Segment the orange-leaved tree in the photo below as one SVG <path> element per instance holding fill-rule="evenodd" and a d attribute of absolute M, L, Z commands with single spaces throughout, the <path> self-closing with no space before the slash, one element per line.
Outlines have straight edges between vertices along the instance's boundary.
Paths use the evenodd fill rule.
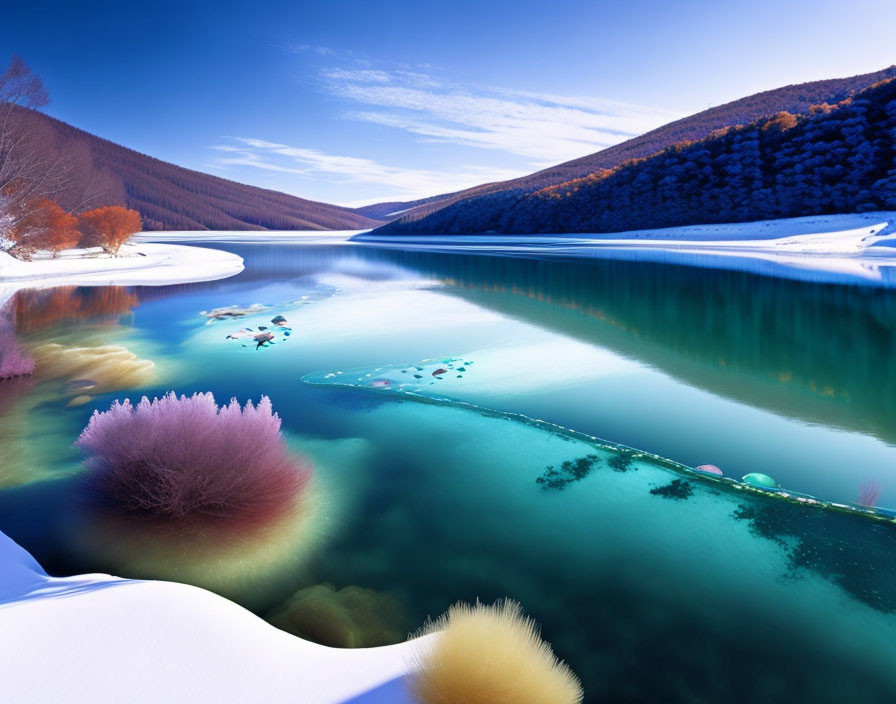
<path fill-rule="evenodd" d="M 137 211 L 118 206 L 107 206 L 80 213 L 78 217 L 80 221 L 82 234 L 81 245 L 85 247 L 92 247 L 99 246 L 111 254 L 117 254 L 121 246 L 142 229 L 142 223 L 140 215 Z"/>
<path fill-rule="evenodd" d="M 46 198 L 31 198 L 21 203 L 16 210 L 20 211 L 20 216 L 10 228 L 9 237 L 15 243 L 9 251 L 14 256 L 28 260 L 36 251 L 49 250 L 55 258 L 60 251 L 78 246 L 81 237 L 77 218 L 65 212 L 58 204 Z"/>

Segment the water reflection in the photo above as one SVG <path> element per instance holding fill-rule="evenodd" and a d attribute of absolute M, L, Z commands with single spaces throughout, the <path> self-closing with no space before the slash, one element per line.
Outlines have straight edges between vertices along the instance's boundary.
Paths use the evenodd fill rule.
<path fill-rule="evenodd" d="M 670 265 L 597 260 L 551 260 L 366 249 L 360 255 L 414 269 L 425 276 L 437 278 L 473 302 L 581 340 L 604 346 L 649 364 L 690 384 L 739 401 L 811 422 L 829 424 L 873 434 L 889 443 L 896 439 L 896 329 L 896 292 L 887 289 L 799 282 L 732 271 L 719 271 Z"/>
<path fill-rule="evenodd" d="M 12 301 L 16 331 L 21 334 L 26 334 L 72 324 L 76 321 L 88 321 L 107 324 L 118 324 L 123 316 L 128 316 L 139 301 L 133 289 L 125 287 L 94 287 L 82 288 L 69 286 L 49 289 L 30 289 L 18 291 Z"/>

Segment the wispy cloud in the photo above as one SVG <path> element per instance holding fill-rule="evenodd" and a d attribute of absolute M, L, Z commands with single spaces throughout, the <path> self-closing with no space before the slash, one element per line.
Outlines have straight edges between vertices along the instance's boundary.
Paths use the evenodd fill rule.
<path fill-rule="evenodd" d="M 405 141 L 395 140 L 394 161 L 384 162 L 344 153 L 363 153 L 364 131 L 348 130 L 348 144 L 363 145 L 359 150 L 344 146 L 342 154 L 325 151 L 307 143 L 289 144 L 245 136 L 229 138 L 212 148 L 218 151 L 211 168 L 266 170 L 279 188 L 297 193 L 324 192 L 327 200 L 342 200 L 346 206 L 389 200 L 410 200 L 463 189 L 491 181 L 506 180 L 605 148 L 680 117 L 670 111 L 597 98 L 522 91 L 459 83 L 432 67 L 387 66 L 346 52 L 312 44 L 294 44 L 287 50 L 313 56 L 328 66 L 318 69 L 318 90 L 341 99 L 340 117 L 360 123 L 390 127 Z M 439 164 L 420 166 L 421 143 L 442 143 L 474 149 L 432 150 Z"/>
<path fill-rule="evenodd" d="M 297 54 L 304 53 L 309 53 L 321 56 L 329 56 L 337 53 L 331 48 L 323 45 L 319 45 L 296 43 L 288 43 L 282 45 L 283 49 L 288 52 Z"/>
<path fill-rule="evenodd" d="M 524 157 L 542 165 L 556 163 L 602 149 L 659 126 L 681 116 L 670 111 L 609 100 L 458 85 L 427 74 L 404 70 L 384 70 L 332 68 L 322 71 L 325 90 L 365 107 L 348 113 L 350 118 L 400 129 L 429 140 L 500 151 Z"/>
<path fill-rule="evenodd" d="M 381 164 L 373 160 L 358 157 L 329 154 L 316 149 L 286 145 L 255 138 L 234 137 L 212 148 L 223 154 L 213 162 L 215 166 L 241 166 L 294 175 L 299 177 L 345 184 L 361 184 L 389 189 L 389 195 L 342 203 L 353 206 L 389 200 L 411 200 L 470 187 L 486 182 L 508 179 L 523 175 L 525 171 L 475 166 L 466 166 L 454 169 L 449 173 Z"/>

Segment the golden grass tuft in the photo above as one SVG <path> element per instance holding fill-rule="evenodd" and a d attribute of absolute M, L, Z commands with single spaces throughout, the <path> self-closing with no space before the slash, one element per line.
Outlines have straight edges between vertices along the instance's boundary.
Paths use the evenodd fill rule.
<path fill-rule="evenodd" d="M 90 393 L 102 393 L 115 390 L 134 388 L 149 385 L 155 378 L 155 365 L 150 360 L 143 360 L 125 347 L 118 345 L 80 346 L 68 346 L 55 343 L 46 343 L 33 348 L 32 353 L 36 364 L 35 375 L 39 381 L 54 379 L 88 379 L 96 383 L 96 388 Z M 72 391 L 72 397 L 80 394 L 76 391 Z"/>
<path fill-rule="evenodd" d="M 579 680 L 567 665 L 557 659 L 548 643 L 543 640 L 535 622 L 524 615 L 519 604 L 507 599 L 491 605 L 458 603 L 438 620 L 424 627 L 420 635 L 439 632 L 420 650 L 410 682 L 413 693 L 424 704 L 579 704 L 583 698 L 583 691 Z"/>

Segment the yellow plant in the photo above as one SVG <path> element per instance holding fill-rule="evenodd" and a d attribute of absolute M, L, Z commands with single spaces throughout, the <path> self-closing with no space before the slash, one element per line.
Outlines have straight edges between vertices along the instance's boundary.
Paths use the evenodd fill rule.
<path fill-rule="evenodd" d="M 458 603 L 438 620 L 424 627 L 420 635 L 438 634 L 418 651 L 411 681 L 412 692 L 424 704 L 579 704 L 583 698 L 583 691 L 579 680 L 567 665 L 557 659 L 548 643 L 543 640 L 534 621 L 524 615 L 518 603 L 508 600 L 491 605 Z"/>

